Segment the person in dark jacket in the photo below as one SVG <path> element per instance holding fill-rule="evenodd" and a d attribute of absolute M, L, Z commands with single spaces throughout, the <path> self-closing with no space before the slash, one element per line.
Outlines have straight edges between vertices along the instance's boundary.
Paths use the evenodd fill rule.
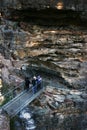
<path fill-rule="evenodd" d="M 28 92 L 29 89 L 30 81 L 28 77 L 25 77 L 25 88 Z"/>
<path fill-rule="evenodd" d="M 32 85 L 35 86 L 37 82 L 36 76 L 34 76 L 32 80 Z"/>

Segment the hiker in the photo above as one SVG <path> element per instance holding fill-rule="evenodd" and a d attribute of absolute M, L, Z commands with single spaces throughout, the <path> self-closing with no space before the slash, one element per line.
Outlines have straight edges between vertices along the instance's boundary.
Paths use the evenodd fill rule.
<path fill-rule="evenodd" d="M 28 89 L 29 91 L 30 81 L 28 77 L 25 77 L 25 88 L 28 92 Z"/>
<path fill-rule="evenodd" d="M 37 92 L 37 79 L 35 75 L 32 80 L 32 83 L 33 87 L 32 85 L 33 93 L 35 93 Z"/>
<path fill-rule="evenodd" d="M 36 76 L 34 76 L 32 80 L 32 85 L 35 86 L 36 84 Z"/>
<path fill-rule="evenodd" d="M 41 76 L 38 76 L 37 79 L 37 89 L 40 90 L 41 88 L 42 79 Z"/>

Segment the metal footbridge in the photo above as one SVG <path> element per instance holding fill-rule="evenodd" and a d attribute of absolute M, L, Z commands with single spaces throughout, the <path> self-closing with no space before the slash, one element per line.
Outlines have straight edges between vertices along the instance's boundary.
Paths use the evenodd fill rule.
<path fill-rule="evenodd" d="M 14 117 L 16 115 L 25 107 L 35 99 L 39 96 L 40 96 L 40 95 L 43 91 L 45 87 L 46 83 L 41 82 L 43 83 L 41 83 L 41 88 L 36 92 L 35 93 L 33 92 L 32 87 L 27 91 L 28 90 L 23 90 L 21 93 L 16 96 L 10 99 L 12 100 L 8 101 L 9 102 L 5 104 L 1 107 L 3 111 L 4 110 L 10 117 L 10 118 Z M 9 95 L 11 96 L 11 92 Z"/>

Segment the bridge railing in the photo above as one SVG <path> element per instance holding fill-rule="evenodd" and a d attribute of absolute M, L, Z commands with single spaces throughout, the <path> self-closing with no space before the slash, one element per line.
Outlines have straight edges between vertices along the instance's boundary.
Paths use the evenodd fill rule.
<path fill-rule="evenodd" d="M 25 91 L 26 93 L 25 86 L 25 82 L 21 82 L 23 83 L 17 84 L 19 85 L 14 88 L 10 90 L 8 90 L 10 91 L 4 94 L 2 93 L 0 96 L 4 98 L 3 102 L 0 104 L 0 108 L 1 107 L 6 104 L 9 104 L 7 103 L 14 100 L 15 97 L 15 99 L 22 95 Z M 31 90 L 33 94 L 37 92 L 38 90 L 37 86 L 40 85 L 38 84 L 35 86 L 31 86 L 29 89 L 30 92 Z M 49 84 L 47 81 L 42 80 L 41 84 L 41 88 L 43 88 L 44 86 L 44 89 L 46 85 Z M 19 89 L 19 92 L 16 91 Z"/>
<path fill-rule="evenodd" d="M 18 86 L 14 86 L 16 87 L 10 90 L 6 93 L 4 94 L 5 93 L 1 93 L 0 97 L 2 97 L 1 100 L 3 97 L 3 101 L 0 105 L 1 106 L 5 104 L 11 100 L 15 97 L 17 96 L 15 95 L 18 95 L 22 93 L 24 89 L 25 83 L 24 82 L 20 82 L 22 83 L 18 84 Z M 20 90 L 18 94 L 16 91 L 18 90 Z"/>

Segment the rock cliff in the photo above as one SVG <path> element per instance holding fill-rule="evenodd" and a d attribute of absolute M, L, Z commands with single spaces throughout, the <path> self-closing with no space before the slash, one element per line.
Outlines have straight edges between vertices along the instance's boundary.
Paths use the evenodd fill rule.
<path fill-rule="evenodd" d="M 0 3 L 1 7 L 6 7 L 7 9 L 7 7 L 20 9 L 25 8 L 31 8 L 29 7 L 34 8 L 40 9 L 43 8 L 48 8 L 52 7 L 53 8 L 57 7 L 59 9 L 66 9 L 81 10 L 87 10 L 87 1 L 85 0 L 39 0 L 41 1 L 35 0 L 30 0 L 32 1 L 28 0 L 24 1 L 25 0 L 1 0 Z"/>
<path fill-rule="evenodd" d="M 87 40 L 86 35 L 87 37 L 87 31 L 84 29 L 78 26 L 58 26 L 53 27 L 51 26 L 49 27 L 45 26 L 31 25 L 27 23 L 23 22 L 20 22 L 20 27 L 21 28 L 17 27 L 17 23 L 13 22 L 14 23 L 10 22 L 4 23 L 7 21 L 3 21 L 3 24 L 1 27 L 0 35 L 1 39 L 0 44 L 0 51 L 2 55 L 6 58 L 12 60 L 9 62 L 13 62 L 10 65 L 11 66 L 13 65 L 13 69 L 15 67 L 17 60 L 27 61 L 27 64 L 34 64 L 39 67 L 43 66 L 43 67 L 47 69 L 48 68 L 53 71 L 58 72 L 60 82 L 66 84 L 75 88 L 86 88 L 87 84 L 87 79 L 86 81 L 87 75 L 87 71 L 86 73 L 87 67 Z M 3 67 L 9 67 L 9 64 L 8 64 Z M 2 65 L 4 61 L 5 60 L 2 60 Z M 18 68 L 20 68 L 21 66 L 20 64 Z M 11 67 L 10 71 L 11 71 L 12 67 Z"/>
<path fill-rule="evenodd" d="M 59 25 L 60 22 L 54 26 L 51 26 L 51 24 L 40 25 L 34 24 L 35 19 L 32 24 L 32 21 L 28 23 L 24 21 L 18 21 L 14 22 L 6 20 L 2 18 L 1 17 L 0 26 L 0 80 L 1 78 L 4 83 L 11 85 L 10 86 L 15 84 L 22 80 L 23 76 L 26 76 L 24 75 L 20 75 L 21 67 L 24 66 L 28 66 L 28 72 L 30 72 L 31 73 L 29 70 L 30 65 L 35 66 L 31 68 L 34 73 L 38 73 L 46 79 L 50 79 L 56 81 L 56 83 L 60 82 L 64 85 L 69 89 L 68 93 L 63 90 L 62 89 L 62 93 L 58 90 L 60 100 L 63 97 L 67 96 L 68 102 L 67 100 L 63 100 L 63 104 L 65 105 L 64 103 L 69 103 L 70 107 L 75 103 L 77 107 L 81 107 L 81 102 L 83 103 L 85 108 L 85 113 L 87 110 L 86 106 L 87 106 L 85 101 L 87 96 L 87 43 L 87 29 L 77 24 L 65 24 L 69 22 L 68 20 Z M 82 94 L 77 96 L 74 94 L 79 92 L 77 90 L 81 90 L 81 92 L 85 91 L 86 92 Z M 2 121 L 4 118 L 1 114 L 1 124 L 2 122 L 1 130 L 3 129 L 4 130 Z M 3 99 L 2 95 L 0 95 L 0 104 L 2 100 Z M 55 23 L 57 21 L 52 19 L 51 23 Z M 73 109 L 71 112 L 71 107 L 69 112 L 72 116 Z M 61 115 L 59 119 L 62 119 L 63 115 Z M 43 23 L 45 23 L 45 21 L 43 18 Z M 82 122 L 83 127 L 84 126 L 84 122 Z M 26 7 L 22 5 L 23 9 L 24 8 Z M 0 90 L 2 90 L 1 86 L 0 85 Z M 44 93 L 47 95 L 50 93 Z M 64 125 L 67 125 L 66 121 Z M 7 126 L 5 129 L 8 130 Z M 74 112 L 73 116 L 75 114 L 75 110 Z M 7 123 L 7 117 L 6 119 L 5 117 L 6 121 Z M 73 91 L 74 88 L 76 91 Z M 57 97 L 58 102 L 60 102 L 58 99 Z M 76 120 L 73 117 L 74 121 Z M 9 87 L 6 89 L 10 89 Z M 72 87 L 72 91 L 70 91 L 71 89 Z M 73 99 L 74 97 L 74 101 L 73 103 Z M 76 99 L 78 99 L 77 101 L 76 103 Z M 77 114 L 77 118 L 78 120 L 78 116 Z M 81 123 L 81 119 L 80 117 L 80 121 Z M 85 124 L 87 126 L 86 121 Z M 29 73 L 26 74 L 28 74 L 30 77 Z M 83 106 L 82 109 L 84 109 Z M 24 5 L 24 0 L 23 3 Z M 73 21 L 74 22 L 75 18 Z M 81 20 L 80 23 L 82 22 Z"/>

